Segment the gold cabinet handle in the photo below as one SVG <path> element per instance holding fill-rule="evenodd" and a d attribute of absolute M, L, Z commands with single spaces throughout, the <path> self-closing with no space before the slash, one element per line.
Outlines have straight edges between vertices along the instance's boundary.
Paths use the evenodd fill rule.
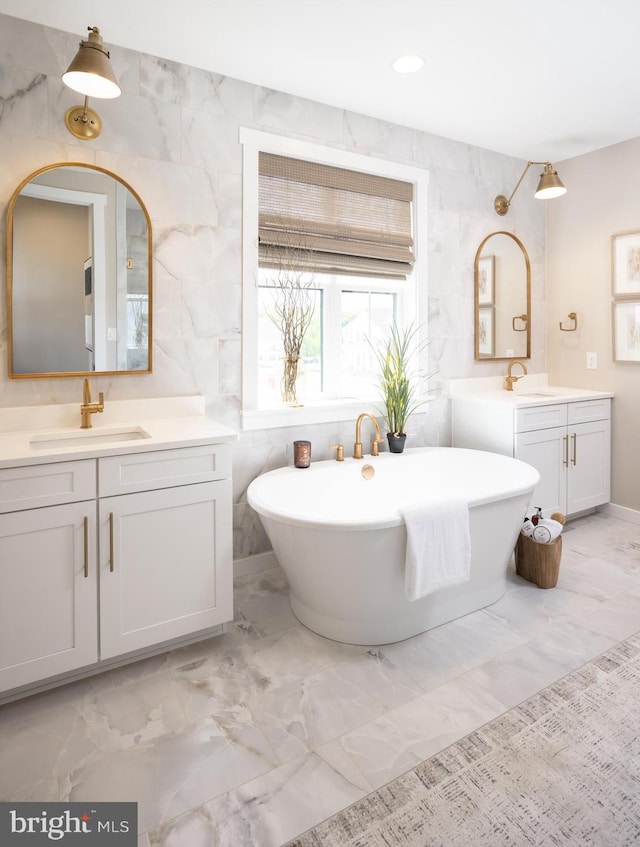
<path fill-rule="evenodd" d="M 575 467 L 577 458 L 577 434 L 573 432 L 572 437 L 572 463 Z"/>
<path fill-rule="evenodd" d="M 563 461 L 563 465 L 568 468 L 569 462 L 568 455 L 569 451 L 568 442 L 568 435 L 563 436 L 563 446 L 564 444 L 563 453 L 564 454 Z"/>
<path fill-rule="evenodd" d="M 84 544 L 84 577 L 88 579 L 89 573 L 89 526 L 89 520 L 88 516 L 84 516 L 83 521 L 83 532 L 84 536 L 83 540 Z"/>
<path fill-rule="evenodd" d="M 110 572 L 114 573 L 114 513 L 110 511 L 109 516 L 109 533 L 110 555 Z"/>

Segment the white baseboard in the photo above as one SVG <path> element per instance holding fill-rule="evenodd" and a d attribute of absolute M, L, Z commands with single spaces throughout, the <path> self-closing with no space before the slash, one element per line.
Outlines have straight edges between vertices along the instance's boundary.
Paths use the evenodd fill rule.
<path fill-rule="evenodd" d="M 627 521 L 628 522 L 640 525 L 640 511 L 610 503 L 598 507 L 598 511 L 611 517 Z"/>
<path fill-rule="evenodd" d="M 234 560 L 233 567 L 233 572 L 234 578 L 251 574 L 277 567 L 279 563 L 273 551 L 266 552 L 239 559 Z"/>

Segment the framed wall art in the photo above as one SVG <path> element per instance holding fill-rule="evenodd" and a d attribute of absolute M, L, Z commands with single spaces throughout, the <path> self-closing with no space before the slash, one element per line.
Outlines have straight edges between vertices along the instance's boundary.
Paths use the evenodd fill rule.
<path fill-rule="evenodd" d="M 494 285 L 495 255 L 487 255 L 481 257 L 478 261 L 478 303 L 480 306 L 485 305 L 490 305 L 494 303 Z"/>
<path fill-rule="evenodd" d="M 615 362 L 629 362 L 640 363 L 640 299 L 635 300 L 624 300 L 613 302 L 612 307 L 613 337 L 613 357 Z"/>
<path fill-rule="evenodd" d="M 612 294 L 614 298 L 623 297 L 640 297 L 640 231 L 613 234 L 612 239 Z"/>
<path fill-rule="evenodd" d="M 481 357 L 493 357 L 495 354 L 495 336 L 494 332 L 495 314 L 495 306 L 481 306 L 478 311 L 478 330 L 477 334 L 478 342 L 478 355 Z"/>

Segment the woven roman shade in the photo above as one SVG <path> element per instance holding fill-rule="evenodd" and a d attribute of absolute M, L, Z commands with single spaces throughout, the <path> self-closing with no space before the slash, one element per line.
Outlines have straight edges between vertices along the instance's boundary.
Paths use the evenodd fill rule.
<path fill-rule="evenodd" d="M 412 230 L 413 184 L 393 179 L 268 153 L 259 153 L 259 263 L 261 267 L 278 268 L 285 264 L 290 269 L 375 277 L 406 278 L 411 272 L 414 260 Z"/>

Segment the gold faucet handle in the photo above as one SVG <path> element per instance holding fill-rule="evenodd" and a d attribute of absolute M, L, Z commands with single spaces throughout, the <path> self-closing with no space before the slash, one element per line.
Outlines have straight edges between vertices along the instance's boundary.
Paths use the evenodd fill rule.
<path fill-rule="evenodd" d="M 104 392 L 100 391 L 99 393 L 98 404 L 101 412 L 104 407 Z"/>
<path fill-rule="evenodd" d="M 330 449 L 337 449 L 336 457 L 336 461 L 344 461 L 344 448 L 342 444 L 336 444 L 334 445 L 330 445 Z"/>
<path fill-rule="evenodd" d="M 375 457 L 379 455 L 378 444 L 384 443 L 384 438 L 374 438 L 371 443 L 371 455 Z"/>

